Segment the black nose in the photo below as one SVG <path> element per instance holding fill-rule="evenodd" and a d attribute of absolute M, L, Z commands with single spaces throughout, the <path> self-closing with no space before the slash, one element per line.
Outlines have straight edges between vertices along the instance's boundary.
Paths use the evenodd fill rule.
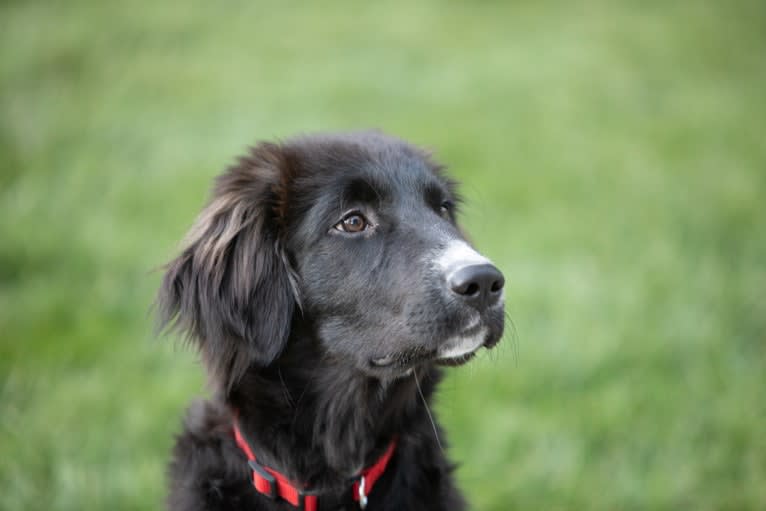
<path fill-rule="evenodd" d="M 466 266 L 455 271 L 449 276 L 448 283 L 452 291 L 467 303 L 481 310 L 495 304 L 499 299 L 504 283 L 504 278 L 501 272 L 491 264 L 475 264 Z"/>

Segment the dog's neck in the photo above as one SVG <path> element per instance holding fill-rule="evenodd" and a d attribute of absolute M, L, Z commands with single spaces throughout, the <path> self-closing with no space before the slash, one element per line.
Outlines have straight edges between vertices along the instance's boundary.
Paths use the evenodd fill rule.
<path fill-rule="evenodd" d="M 346 488 L 348 480 L 379 457 L 394 437 L 406 436 L 410 426 L 428 418 L 427 404 L 439 377 L 439 370 L 429 366 L 419 368 L 407 376 L 388 381 L 373 378 L 316 352 L 315 343 L 291 341 L 292 348 L 268 368 L 251 368 L 226 399 L 230 406 L 237 410 L 240 427 L 259 461 L 306 485 L 317 489 Z"/>

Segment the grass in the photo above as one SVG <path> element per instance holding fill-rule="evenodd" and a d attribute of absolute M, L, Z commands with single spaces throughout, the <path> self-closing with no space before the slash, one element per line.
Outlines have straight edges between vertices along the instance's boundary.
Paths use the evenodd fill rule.
<path fill-rule="evenodd" d="M 253 141 L 324 130 L 378 127 L 435 149 L 463 183 L 468 202 L 463 219 L 476 244 L 504 269 L 514 330 L 496 351 L 453 373 L 442 388 L 437 410 L 451 435 L 451 456 L 462 463 L 457 476 L 475 509 L 762 509 L 766 499 L 766 64 L 766 10 L 762 2 L 404 2 L 365 4 L 323 2 L 301 7 L 288 3 L 25 2 L 0 5 L 0 436 L 0 510 L 154 509 L 162 506 L 164 465 L 185 404 L 206 390 L 195 354 L 152 338 L 149 309 L 160 274 L 150 271 L 168 259 L 203 203 L 212 177 Z"/>

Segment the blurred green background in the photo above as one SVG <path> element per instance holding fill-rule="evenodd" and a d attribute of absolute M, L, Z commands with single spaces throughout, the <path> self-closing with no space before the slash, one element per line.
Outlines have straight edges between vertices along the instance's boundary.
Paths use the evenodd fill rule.
<path fill-rule="evenodd" d="M 150 305 L 161 274 L 152 270 L 170 258 L 205 200 L 211 179 L 251 142 L 305 132 L 377 127 L 433 149 L 464 184 L 467 201 L 462 220 L 480 246 L 506 273 L 508 308 L 517 332 L 477 362 L 452 372 L 440 393 L 437 410 L 449 431 L 461 485 L 477 510 L 536 509 L 765 509 L 766 497 L 766 2 L 701 2 L 319 2 L 303 6 L 290 2 L 142 2 L 3 2 L 0 13 L 0 510 L 156 509 L 162 506 L 167 455 L 189 398 L 206 392 L 201 368 L 194 353 L 153 337 Z"/>

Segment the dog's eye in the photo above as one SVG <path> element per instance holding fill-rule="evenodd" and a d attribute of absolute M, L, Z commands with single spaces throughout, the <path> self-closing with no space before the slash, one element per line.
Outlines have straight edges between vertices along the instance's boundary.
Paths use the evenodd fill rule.
<path fill-rule="evenodd" d="M 452 202 L 448 200 L 446 200 L 441 203 L 440 208 L 440 212 L 441 216 L 447 219 L 450 219 L 450 215 L 452 210 L 454 206 Z"/>
<path fill-rule="evenodd" d="M 349 233 L 356 233 L 364 231 L 368 228 L 369 224 L 364 216 L 359 213 L 350 213 L 334 226 L 335 229 Z"/>

